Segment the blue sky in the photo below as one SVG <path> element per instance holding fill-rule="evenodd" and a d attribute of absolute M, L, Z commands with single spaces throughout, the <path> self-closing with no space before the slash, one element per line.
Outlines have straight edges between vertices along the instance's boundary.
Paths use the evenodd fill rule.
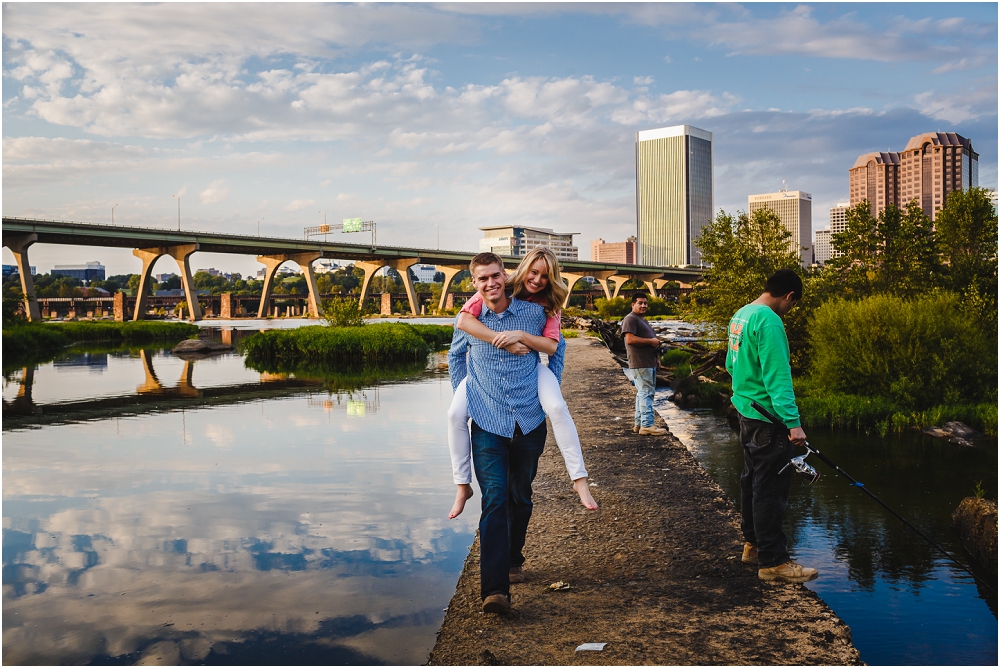
<path fill-rule="evenodd" d="M 728 211 L 747 208 L 747 195 L 789 187 L 814 194 L 814 229 L 827 226 L 829 207 L 846 198 L 849 169 L 858 155 L 873 150 L 901 150 L 911 136 L 927 131 L 954 131 L 971 138 L 980 156 L 980 185 L 997 185 L 997 7 L 996 3 L 840 4 L 372 4 L 69 4 L 13 3 L 3 7 L 3 214 L 109 223 L 113 204 L 119 224 L 176 227 L 176 194 L 181 193 L 181 225 L 187 229 L 257 233 L 298 237 L 305 226 L 357 216 L 378 221 L 380 243 L 433 247 L 438 224 L 444 248 L 475 250 L 482 226 L 515 223 L 575 232 L 584 260 L 594 237 L 616 242 L 635 232 L 634 135 L 637 130 L 686 123 L 715 133 L 715 205 Z M 112 274 L 137 271 L 140 263 L 127 251 L 34 246 L 31 261 L 43 272 L 56 263 L 102 260 Z M 250 273 L 259 267 L 253 258 L 199 255 L 192 264 Z M 168 257 L 156 271 L 175 270 Z"/>

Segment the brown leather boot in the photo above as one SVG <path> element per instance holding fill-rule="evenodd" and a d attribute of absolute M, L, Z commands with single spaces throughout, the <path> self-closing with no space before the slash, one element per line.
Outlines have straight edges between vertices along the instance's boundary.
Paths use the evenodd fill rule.
<path fill-rule="evenodd" d="M 804 567 L 791 561 L 789 561 L 781 565 L 767 568 L 762 568 L 758 570 L 758 578 L 769 582 L 774 581 L 790 583 L 804 583 L 814 580 L 818 575 L 818 571 L 812 568 Z"/>
<path fill-rule="evenodd" d="M 758 564 L 758 551 L 756 546 L 748 542 L 746 542 L 743 549 L 742 560 L 745 563 L 756 565 Z"/>
<path fill-rule="evenodd" d="M 510 599 L 502 593 L 498 593 L 487 596 L 482 605 L 482 609 L 484 613 L 497 614 L 505 614 L 509 612 L 511 608 Z"/>

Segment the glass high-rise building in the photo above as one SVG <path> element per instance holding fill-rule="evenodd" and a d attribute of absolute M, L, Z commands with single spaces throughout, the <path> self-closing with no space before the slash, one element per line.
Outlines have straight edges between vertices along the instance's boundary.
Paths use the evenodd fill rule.
<path fill-rule="evenodd" d="M 702 228 L 712 221 L 714 206 L 712 133 L 688 124 L 637 132 L 636 137 L 636 187 L 638 264 L 650 266 L 674 266 L 697 265 L 701 262 L 701 253 L 693 243 L 700 236 Z"/>

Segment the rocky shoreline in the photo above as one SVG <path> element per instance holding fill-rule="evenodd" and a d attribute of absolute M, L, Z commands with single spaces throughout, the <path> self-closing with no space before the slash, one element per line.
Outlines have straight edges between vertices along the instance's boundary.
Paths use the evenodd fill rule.
<path fill-rule="evenodd" d="M 675 437 L 638 436 L 631 430 L 635 391 L 603 345 L 592 338 L 569 339 L 563 390 L 579 430 L 599 512 L 587 512 L 578 503 L 550 432 L 535 484 L 535 508 L 526 546 L 525 582 L 512 587 L 514 611 L 504 618 L 480 613 L 478 542 L 473 545 L 428 663 L 432 665 L 659 665 L 682 664 L 753 665 L 769 664 L 838 665 L 862 663 L 848 628 L 817 595 L 800 585 L 773 585 L 758 580 L 755 569 L 739 561 L 742 547 L 736 510 L 723 491 Z M 608 643 L 599 651 L 575 651 L 584 643 Z M 569 589 L 550 589 L 555 582 L 568 583 Z M 475 498 L 465 512 L 479 513 Z"/>

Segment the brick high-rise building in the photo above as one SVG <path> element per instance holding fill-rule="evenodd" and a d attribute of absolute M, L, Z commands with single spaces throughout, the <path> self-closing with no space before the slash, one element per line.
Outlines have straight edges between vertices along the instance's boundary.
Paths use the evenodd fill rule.
<path fill-rule="evenodd" d="M 872 212 L 875 216 L 891 203 L 902 208 L 915 199 L 926 214 L 934 221 L 938 211 L 945 205 L 948 194 L 956 190 L 978 186 L 978 155 L 973 149 L 971 140 L 952 132 L 930 132 L 912 137 L 902 152 L 870 153 L 860 156 L 850 170 L 850 205 L 853 206 L 867 199 L 872 206 Z"/>
<path fill-rule="evenodd" d="M 632 236 L 625 241 L 610 243 L 606 242 L 602 239 L 598 239 L 591 241 L 591 261 L 596 262 L 619 264 L 637 264 L 637 242 L 636 237 Z"/>
<path fill-rule="evenodd" d="M 878 152 L 859 156 L 850 171 L 850 206 L 866 200 L 872 205 L 872 215 L 876 216 L 891 203 L 899 207 L 900 163 L 900 154 L 895 152 Z"/>

